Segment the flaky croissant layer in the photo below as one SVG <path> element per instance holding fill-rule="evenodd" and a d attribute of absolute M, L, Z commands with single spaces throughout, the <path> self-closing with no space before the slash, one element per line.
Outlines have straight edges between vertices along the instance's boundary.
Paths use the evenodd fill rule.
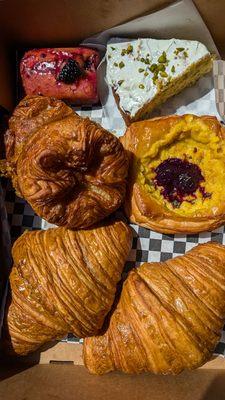
<path fill-rule="evenodd" d="M 68 106 L 59 100 L 42 96 L 28 96 L 22 100 L 16 108 L 9 122 L 9 128 L 5 137 L 8 173 L 18 194 L 27 200 L 38 215 L 51 223 L 70 228 L 87 228 L 110 214 L 120 206 L 125 194 L 128 165 L 128 159 L 121 143 L 115 136 L 87 118 L 85 119 L 79 116 Z"/>
<path fill-rule="evenodd" d="M 10 277 L 11 295 L 5 320 L 6 347 L 13 352 L 20 355 L 29 353 L 49 341 L 62 338 L 70 332 L 79 337 L 96 334 L 102 326 L 105 316 L 109 312 L 113 302 L 118 282 L 131 246 L 132 237 L 130 229 L 124 222 L 116 221 L 88 230 L 73 231 L 62 228 L 58 228 L 41 231 L 26 232 L 14 243 L 13 252 L 14 265 Z"/>
<path fill-rule="evenodd" d="M 115 370 L 120 370 L 127 373 L 139 373 L 147 371 L 159 374 L 179 374 L 184 368 L 193 369 L 198 367 L 209 360 L 220 337 L 220 333 L 225 321 L 225 246 L 212 242 L 198 246 L 184 255 L 162 263 L 146 263 L 131 272 L 124 284 L 120 299 L 113 312 L 107 329 L 102 335 L 85 339 L 84 346 L 84 363 L 92 374 L 103 374 Z"/>

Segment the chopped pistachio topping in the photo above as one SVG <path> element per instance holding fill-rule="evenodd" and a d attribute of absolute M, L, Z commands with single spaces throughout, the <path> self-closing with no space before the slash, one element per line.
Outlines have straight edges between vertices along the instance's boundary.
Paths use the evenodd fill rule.
<path fill-rule="evenodd" d="M 152 64 L 149 69 L 151 69 L 149 70 L 153 73 L 157 68 L 157 64 Z"/>
<path fill-rule="evenodd" d="M 133 47 L 130 43 L 126 49 L 122 49 L 121 54 L 123 57 L 125 54 L 129 54 L 133 52 Z"/>
<path fill-rule="evenodd" d="M 153 74 L 153 83 L 156 84 L 156 82 L 158 79 L 159 73 L 161 77 L 168 77 L 168 74 L 165 72 L 167 63 L 167 59 L 166 62 L 160 63 L 159 61 L 159 64 L 152 64 L 150 68 L 149 68 L 150 70 Z M 166 52 L 163 52 L 162 56 L 161 61 L 166 59 L 166 55 L 164 53 Z M 160 59 L 161 55 L 159 58 Z"/>
<path fill-rule="evenodd" d="M 130 45 L 128 45 L 127 50 L 127 54 L 134 52 L 133 51 L 133 47 L 130 43 Z"/>
<path fill-rule="evenodd" d="M 122 60 L 119 64 L 119 67 L 120 69 L 124 67 L 125 65 L 123 61 Z"/>
<path fill-rule="evenodd" d="M 164 71 L 160 71 L 160 76 L 163 77 L 168 77 L 168 74 Z"/>
<path fill-rule="evenodd" d="M 153 84 L 154 82 L 155 86 L 158 79 L 158 75 L 154 75 L 152 81 L 153 79 Z"/>
<path fill-rule="evenodd" d="M 112 58 L 111 57 L 111 55 L 108 55 L 108 59 Z"/>
<path fill-rule="evenodd" d="M 107 57 L 112 56 L 108 61 L 107 74 L 107 79 L 110 85 L 118 90 L 121 108 L 134 115 L 137 113 L 140 107 L 154 97 L 160 91 L 160 87 L 164 90 L 173 82 L 177 75 L 181 75 L 194 62 L 199 59 L 207 53 L 207 49 L 196 42 L 191 42 L 179 40 L 172 39 L 167 42 L 158 42 L 154 39 L 141 39 L 133 40 L 131 39 L 126 42 L 119 43 L 114 45 L 109 42 L 107 49 Z M 135 90 L 139 93 L 140 99 L 136 99 L 137 94 Z M 114 46 L 113 50 L 110 46 Z"/>
<path fill-rule="evenodd" d="M 115 49 L 116 48 L 111 46 L 111 48 L 114 52 Z"/>
<path fill-rule="evenodd" d="M 147 56 L 146 58 L 142 57 L 140 58 L 138 58 L 138 60 L 148 65 L 150 65 L 150 60 Z"/>
<path fill-rule="evenodd" d="M 176 48 L 176 51 L 175 49 L 174 53 L 176 56 L 181 52 L 183 52 L 183 54 L 185 58 L 188 57 L 187 50 L 186 52 L 185 48 L 181 48 L 183 47 L 179 48 Z"/>
<path fill-rule="evenodd" d="M 160 71 L 165 71 L 166 68 L 164 64 L 160 64 L 157 66 L 157 70 Z"/>
<path fill-rule="evenodd" d="M 164 50 L 162 54 L 158 59 L 159 64 L 160 63 L 164 63 L 167 62 L 167 58 L 166 53 Z"/>

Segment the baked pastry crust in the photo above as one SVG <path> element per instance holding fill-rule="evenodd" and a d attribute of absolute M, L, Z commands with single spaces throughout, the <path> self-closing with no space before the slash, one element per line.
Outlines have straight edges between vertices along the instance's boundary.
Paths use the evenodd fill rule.
<path fill-rule="evenodd" d="M 215 229 L 225 223 L 225 202 L 223 186 L 225 182 L 225 165 L 224 161 L 225 147 L 225 129 L 215 117 L 209 116 L 200 117 L 192 115 L 172 115 L 134 123 L 128 128 L 121 140 L 130 157 L 130 166 L 127 193 L 125 203 L 125 209 L 130 221 L 140 225 L 159 232 L 172 234 L 177 233 L 184 233 L 188 234 Z M 150 189 L 146 183 L 150 167 L 159 165 L 162 160 L 178 157 L 190 160 L 201 168 L 204 179 L 203 185 L 205 190 L 209 189 L 208 199 L 199 192 L 187 201 L 183 202 L 180 208 L 175 208 L 163 197 L 161 188 L 156 188 L 153 175 L 153 184 Z M 140 172 L 140 166 L 147 169 L 144 173 Z"/>
<path fill-rule="evenodd" d="M 131 272 L 124 284 L 119 301 L 116 305 L 111 317 L 108 328 L 99 336 L 84 339 L 84 363 L 91 373 L 102 374 L 115 370 L 120 370 L 127 373 L 151 372 L 157 374 L 177 374 L 186 369 L 195 369 L 209 360 L 220 337 L 220 332 L 225 321 L 225 247 L 217 243 L 211 242 L 199 245 L 184 255 L 167 261 L 163 263 L 146 263 Z"/>
<path fill-rule="evenodd" d="M 101 226 L 87 230 L 73 231 L 63 228 L 56 228 L 45 231 L 26 232 L 15 242 L 12 252 L 14 264 L 10 277 L 11 293 L 12 298 L 8 305 L 5 320 L 5 349 L 19 355 L 23 355 L 35 350 L 46 342 L 63 338 L 68 332 L 80 337 L 96 334 L 102 326 L 105 317 L 112 305 L 116 290 L 116 286 L 120 278 L 126 260 L 131 247 L 132 237 L 130 228 L 122 221 L 106 222 Z"/>
<path fill-rule="evenodd" d="M 47 221 L 57 225 L 61 225 L 71 228 L 85 228 L 90 226 L 112 213 L 120 206 L 124 198 L 128 168 L 128 159 L 121 143 L 115 136 L 87 118 L 83 119 L 75 113 L 71 108 L 61 101 L 53 98 L 38 96 L 25 97 L 16 108 L 9 122 L 9 129 L 5 137 L 7 160 L 7 168 L 17 194 L 26 199 L 31 205 L 36 213 Z"/>

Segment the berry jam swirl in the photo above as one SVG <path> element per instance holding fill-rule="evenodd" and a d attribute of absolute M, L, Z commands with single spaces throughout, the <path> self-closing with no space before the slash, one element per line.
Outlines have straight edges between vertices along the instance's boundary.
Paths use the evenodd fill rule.
<path fill-rule="evenodd" d="M 205 181 L 199 166 L 186 160 L 183 160 L 179 158 L 168 158 L 168 159 L 159 164 L 155 170 L 156 176 L 154 180 L 155 185 L 163 188 L 161 191 L 161 193 L 165 199 L 171 203 L 175 207 L 179 207 L 183 201 L 187 201 L 192 202 L 196 198 L 195 192 L 196 192 L 198 188 L 201 194 L 204 199 L 211 196 L 210 194 L 205 192 L 205 188 L 199 185 Z M 186 199 L 187 196 L 192 196 L 193 200 Z"/>

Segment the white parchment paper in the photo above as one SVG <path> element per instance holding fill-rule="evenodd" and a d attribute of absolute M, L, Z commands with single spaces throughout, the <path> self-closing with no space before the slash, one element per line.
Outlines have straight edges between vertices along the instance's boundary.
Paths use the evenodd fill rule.
<path fill-rule="evenodd" d="M 181 0 L 161 10 L 151 14 L 134 20 L 122 25 L 112 28 L 85 40 L 81 44 L 98 48 L 103 57 L 102 61 L 98 69 L 98 86 L 101 102 L 103 109 L 103 117 L 102 124 L 105 128 L 115 132 L 119 137 L 125 132 L 125 124 L 116 105 L 111 89 L 107 84 L 105 77 L 106 68 L 105 53 L 107 43 L 109 39 L 115 37 L 124 38 L 138 38 L 143 37 L 150 38 L 167 39 L 174 38 L 181 39 L 198 40 L 205 44 L 210 51 L 218 56 L 218 51 L 208 30 L 200 15 L 191 0 Z M 198 115 L 210 114 L 219 117 L 215 102 L 215 93 L 212 73 L 202 78 L 192 87 L 186 89 L 179 94 L 169 100 L 151 115 L 154 116 L 191 113 Z"/>

